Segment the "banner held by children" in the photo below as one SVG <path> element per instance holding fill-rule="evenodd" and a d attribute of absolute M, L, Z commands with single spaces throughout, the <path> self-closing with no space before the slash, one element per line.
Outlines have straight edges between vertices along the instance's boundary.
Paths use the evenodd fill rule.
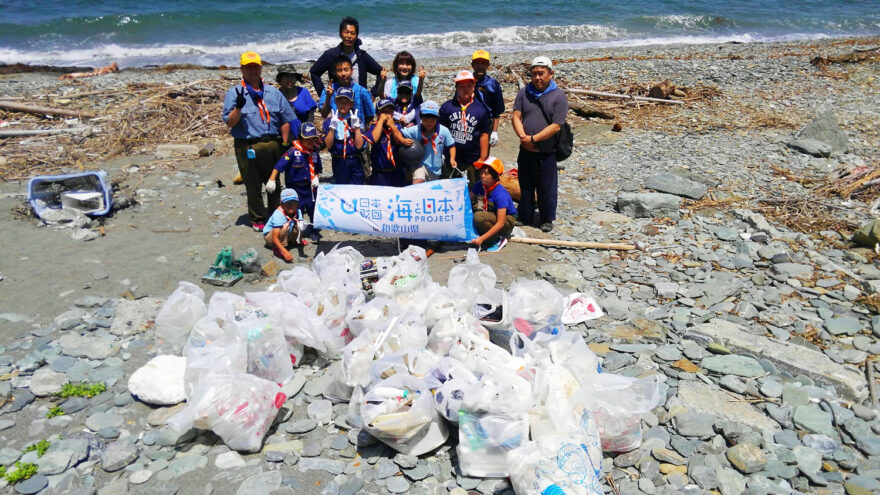
<path fill-rule="evenodd" d="M 402 187 L 320 184 L 317 194 L 314 223 L 316 228 L 388 237 L 466 242 L 477 237 L 473 224 L 473 214 L 466 179 L 461 178 L 434 181 Z"/>

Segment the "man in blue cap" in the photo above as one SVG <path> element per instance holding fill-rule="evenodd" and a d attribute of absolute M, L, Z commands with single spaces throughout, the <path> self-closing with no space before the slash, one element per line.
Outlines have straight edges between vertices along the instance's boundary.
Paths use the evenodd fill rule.
<path fill-rule="evenodd" d="M 402 133 L 405 138 L 421 141 L 424 149 L 424 157 L 420 165 L 414 169 L 412 175 L 414 184 L 440 179 L 442 171 L 444 156 L 444 150 L 448 150 L 450 162 L 453 167 L 457 167 L 456 154 L 456 144 L 449 130 L 438 122 L 439 116 L 439 107 L 436 102 L 429 100 L 420 105 L 420 115 L 421 121 L 420 125 L 403 129 Z"/>
<path fill-rule="evenodd" d="M 406 170 L 398 154 L 398 146 L 405 141 L 401 134 L 399 125 L 394 120 L 394 102 L 386 97 L 378 101 L 376 105 L 377 121 L 368 129 L 365 138 L 371 145 L 371 158 L 372 172 L 369 183 L 373 185 L 400 187 L 406 185 Z M 408 145 L 412 144 L 412 140 L 406 140 Z"/>
<path fill-rule="evenodd" d="M 234 147 L 237 164 L 246 188 L 249 217 L 254 230 L 261 231 L 269 215 L 279 203 L 279 193 L 268 193 L 268 208 L 263 202 L 262 187 L 269 177 L 282 152 L 282 145 L 289 146 L 291 122 L 296 122 L 294 111 L 282 93 L 273 86 L 264 84 L 261 75 L 262 64 L 260 56 L 254 52 L 244 52 L 239 59 L 242 76 L 240 83 L 228 90 L 224 100 L 222 117 L 234 139 Z"/>
<path fill-rule="evenodd" d="M 365 141 L 361 131 L 362 124 L 357 110 L 352 110 L 354 95 L 351 88 L 341 87 L 335 94 L 336 109 L 331 114 L 331 118 L 324 120 L 323 129 L 325 134 L 324 143 L 331 153 L 334 184 L 364 184 L 363 162 L 360 153 L 364 148 Z"/>
<path fill-rule="evenodd" d="M 316 190 L 319 184 L 319 177 L 322 172 L 322 164 L 319 154 L 319 137 L 317 129 L 311 122 L 301 124 L 299 139 L 293 141 L 291 148 L 284 153 L 276 165 L 266 185 L 266 190 L 272 192 L 276 189 L 278 176 L 283 172 L 285 181 L 285 187 L 296 191 L 299 198 L 299 206 L 301 211 L 308 213 L 310 221 L 314 222 L 314 213 Z M 319 238 L 318 231 L 310 229 L 306 229 L 310 232 L 312 241 L 317 242 Z"/>

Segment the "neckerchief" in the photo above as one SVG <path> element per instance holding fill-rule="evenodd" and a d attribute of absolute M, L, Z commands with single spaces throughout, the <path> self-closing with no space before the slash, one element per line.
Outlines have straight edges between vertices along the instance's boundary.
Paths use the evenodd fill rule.
<path fill-rule="evenodd" d="M 299 151 L 307 156 L 309 167 L 310 180 L 313 180 L 315 177 L 315 172 L 312 152 L 307 152 L 302 146 L 299 140 L 293 141 L 293 146 Z"/>
<path fill-rule="evenodd" d="M 484 185 L 484 189 L 483 200 L 484 198 L 483 207 L 483 211 L 488 211 L 488 203 L 489 205 L 488 197 L 489 193 L 493 191 L 500 183 L 500 181 L 497 181 L 494 185 L 487 189 L 486 189 Z"/>
<path fill-rule="evenodd" d="M 557 89 L 557 83 L 553 79 L 544 91 L 539 92 L 531 82 L 526 87 L 526 92 L 530 95 L 537 99 Z"/>
<path fill-rule="evenodd" d="M 386 139 L 387 145 L 385 150 L 386 156 L 392 164 L 392 167 L 396 168 L 396 162 L 394 157 L 393 152 L 391 137 L 391 129 L 382 129 Z"/>
<path fill-rule="evenodd" d="M 343 141 L 343 159 L 345 159 L 347 155 L 347 146 L 350 141 L 354 147 L 353 140 L 351 136 L 351 129 L 348 123 L 348 116 L 346 116 L 345 120 L 341 120 L 342 131 Z M 337 135 L 339 135 L 339 128 L 336 129 Z"/>
<path fill-rule="evenodd" d="M 465 130 L 467 126 L 466 111 L 469 106 L 476 100 L 472 96 L 471 102 L 466 105 L 461 104 L 459 100 L 457 99 L 461 108 L 461 118 L 462 130 Z"/>
<path fill-rule="evenodd" d="M 257 106 L 262 120 L 266 120 L 267 125 L 270 121 L 270 115 L 263 99 L 264 94 L 264 90 L 256 90 L 244 81 L 242 79 L 241 85 L 247 90 L 256 106 Z M 265 87 L 263 83 L 261 78 L 261 87 Z"/>
<path fill-rule="evenodd" d="M 429 142 L 430 142 L 432 149 L 435 155 L 437 153 L 437 149 L 435 141 L 438 134 L 436 127 L 433 134 L 430 139 L 426 138 L 424 134 L 424 128 L 421 128 L 422 144 L 423 146 Z"/>

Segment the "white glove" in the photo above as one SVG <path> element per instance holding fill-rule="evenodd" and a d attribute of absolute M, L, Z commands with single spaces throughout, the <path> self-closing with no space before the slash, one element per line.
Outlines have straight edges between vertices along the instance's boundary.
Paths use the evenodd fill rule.
<path fill-rule="evenodd" d="M 275 192 L 277 186 L 276 185 L 276 181 L 271 180 L 267 182 L 265 186 L 266 192 L 270 194 Z"/>
<path fill-rule="evenodd" d="M 498 135 L 497 131 L 492 131 L 490 137 L 489 142 L 490 146 L 496 146 L 498 143 Z"/>
<path fill-rule="evenodd" d="M 330 126 L 335 130 L 336 128 L 337 130 L 341 123 L 341 121 L 338 116 L 338 110 L 333 110 L 331 116 L 332 114 Z"/>
<path fill-rule="evenodd" d="M 395 121 L 399 121 L 404 120 L 405 116 L 405 115 L 399 112 L 395 111 L 393 114 L 393 118 Z"/>
<path fill-rule="evenodd" d="M 320 183 L 319 178 L 320 177 L 316 176 L 311 180 L 311 185 L 313 188 L 317 188 L 318 187 Z"/>
<path fill-rule="evenodd" d="M 352 114 L 350 120 L 352 129 L 353 128 L 358 129 L 361 127 L 361 121 L 359 117 L 358 116 L 358 112 L 355 108 L 352 112 Z"/>

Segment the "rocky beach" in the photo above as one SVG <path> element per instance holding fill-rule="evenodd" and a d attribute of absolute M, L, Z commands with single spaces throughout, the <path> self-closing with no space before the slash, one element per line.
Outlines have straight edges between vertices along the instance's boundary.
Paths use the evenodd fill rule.
<path fill-rule="evenodd" d="M 859 227 L 875 218 L 880 194 L 880 38 L 845 38 L 791 42 L 638 46 L 549 52 L 561 87 L 641 96 L 666 79 L 680 90 L 676 105 L 624 99 L 597 99 L 570 91 L 569 98 L 586 110 L 570 113 L 576 148 L 560 173 L 560 210 L 552 238 L 567 241 L 626 242 L 639 247 L 629 252 L 558 248 L 512 243 L 499 253 L 481 253 L 480 261 L 494 268 L 501 289 L 522 278 L 547 280 L 563 294 L 577 291 L 593 294 L 606 315 L 567 328 L 581 335 L 607 372 L 634 377 L 658 376 L 666 392 L 660 405 L 641 418 L 642 443 L 636 451 L 604 454 L 600 481 L 605 494 L 880 493 L 880 410 L 875 402 L 880 344 L 880 261 L 874 244 L 851 242 Z M 352 246 L 368 258 L 398 255 L 396 241 L 327 231 L 319 244 L 308 246 L 293 266 L 273 257 L 247 223 L 244 188 L 232 183 L 237 171 L 220 113 L 222 94 L 238 77 L 237 68 L 174 67 L 123 70 L 99 77 L 61 81 L 62 70 L 0 70 L 0 100 L 92 113 L 96 119 L 52 118 L 0 109 L 0 131 L 62 129 L 61 133 L 0 139 L 0 215 L 4 252 L 0 262 L 0 464 L 6 468 L 0 492 L 25 494 L 224 493 L 514 493 L 509 479 L 464 477 L 458 468 L 454 439 L 421 457 L 399 454 L 347 421 L 348 403 L 335 404 L 330 424 L 310 419 L 309 405 L 319 401 L 339 362 L 308 352 L 283 390 L 287 398 L 258 453 L 235 452 L 211 431 L 176 432 L 165 424 L 181 405 L 157 406 L 131 394 L 129 378 L 157 354 L 155 316 L 180 280 L 200 285 L 209 297 L 219 289 L 238 294 L 268 290 L 282 270 L 305 265 L 337 244 Z M 110 216 L 47 222 L 35 217 L 27 203 L 27 179 L 34 176 L 104 169 L 113 183 L 115 206 Z M 240 253 L 256 248 L 260 267 L 229 289 L 203 285 L 200 280 L 224 245 Z M 425 96 L 442 102 L 452 94 L 452 75 L 468 63 L 459 57 L 419 60 L 429 69 Z M 490 73 L 501 81 L 509 110 L 530 52 L 495 57 Z M 466 245 L 446 245 L 428 260 L 431 277 L 444 285 L 451 269 L 464 261 Z M 494 154 L 514 168 L 518 144 L 506 114 Z M 521 228 L 529 238 L 551 237 L 530 226 Z M 36 467 L 20 480 L 7 474 Z M 264 68 L 264 79 L 274 80 L 274 68 Z"/>

